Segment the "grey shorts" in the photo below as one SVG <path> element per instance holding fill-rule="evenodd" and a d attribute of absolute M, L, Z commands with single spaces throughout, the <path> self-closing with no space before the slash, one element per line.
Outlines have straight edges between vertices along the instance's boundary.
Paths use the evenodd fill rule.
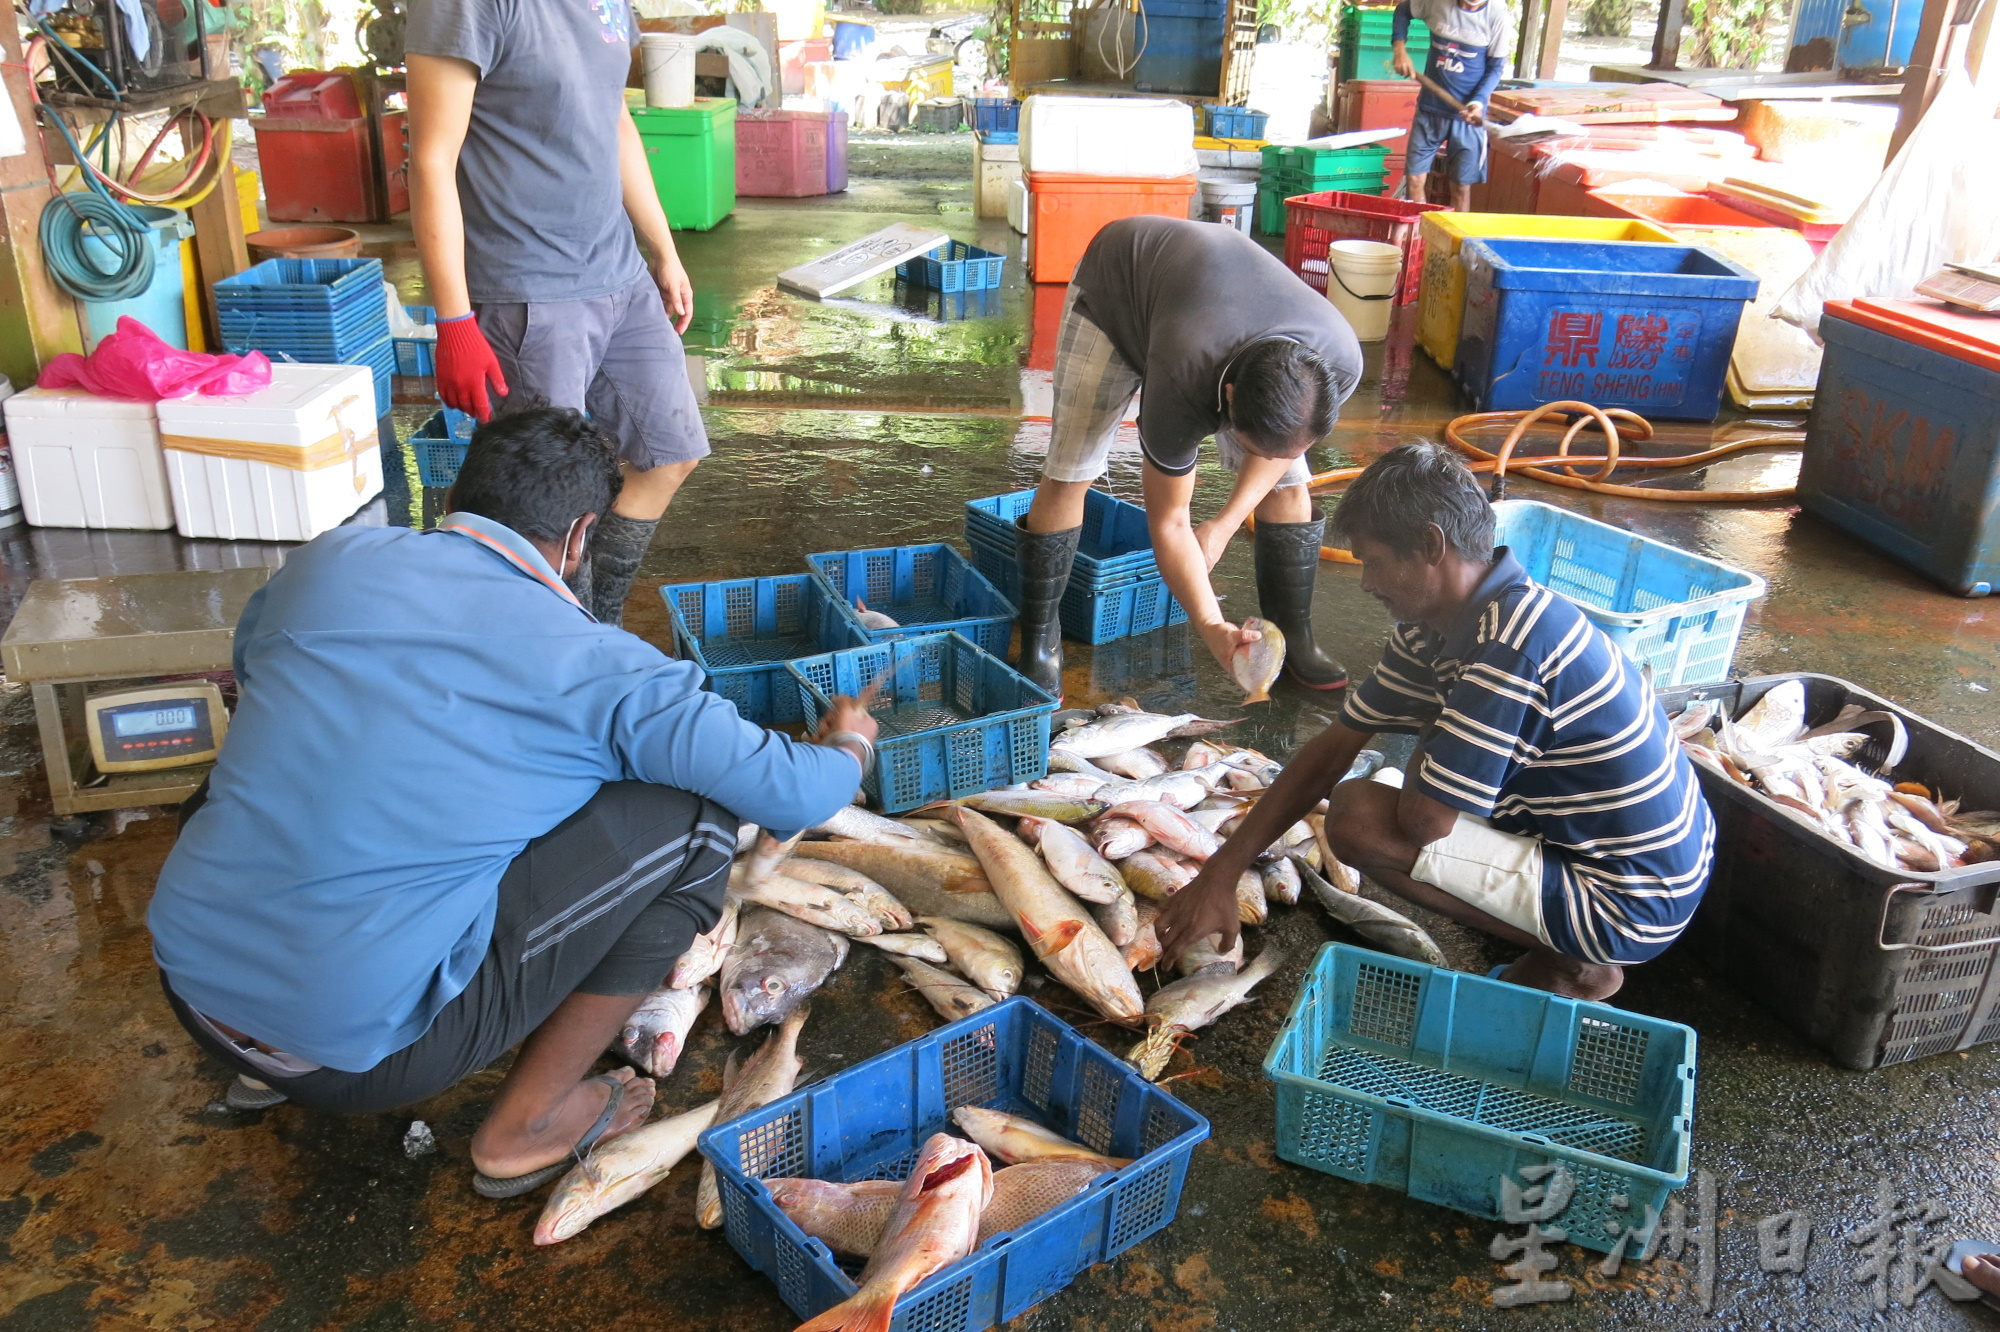
<path fill-rule="evenodd" d="M 481 329 L 496 353 L 510 392 L 497 411 L 547 405 L 585 410 L 614 443 L 621 458 L 640 469 L 701 459 L 711 451 L 688 377 L 684 350 L 650 275 L 642 278 L 610 296 L 555 302 L 476 304 Z"/>
<path fill-rule="evenodd" d="M 1042 470 L 1045 478 L 1061 482 L 1091 482 L 1104 475 L 1119 427 L 1134 395 L 1140 391 L 1143 380 L 1102 330 L 1075 308 L 1079 289 L 1072 283 L 1065 300 L 1056 351 L 1050 448 Z M 1245 453 L 1229 426 L 1221 426 L 1214 435 L 1220 462 L 1231 472 L 1239 471 Z M 1294 460 L 1275 488 L 1308 485 L 1312 474 L 1304 455 Z"/>

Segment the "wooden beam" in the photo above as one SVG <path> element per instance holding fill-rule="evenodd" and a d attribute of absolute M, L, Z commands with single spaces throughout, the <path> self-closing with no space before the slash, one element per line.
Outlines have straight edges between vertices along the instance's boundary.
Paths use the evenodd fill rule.
<path fill-rule="evenodd" d="M 1652 59 L 1647 68 L 1666 71 L 1677 70 L 1683 29 L 1686 21 L 1686 0 L 1663 0 L 1654 39 Z"/>
<path fill-rule="evenodd" d="M 230 138 L 226 121 L 218 133 L 218 149 L 204 172 L 204 181 L 216 180 L 215 186 L 187 211 L 195 229 L 196 276 L 201 285 L 202 311 L 207 345 L 211 351 L 224 351 L 213 288 L 214 282 L 245 270 L 249 265 L 240 205 L 229 148 Z"/>
<path fill-rule="evenodd" d="M 1543 23 L 1537 74 L 1531 76 L 1546 80 L 1555 78 L 1570 0 L 1547 0 L 1547 13 Z M 1529 77 L 1523 65 L 1522 76 Z"/>
<path fill-rule="evenodd" d="M 1946 63 L 1950 26 L 1958 7 L 1957 0 L 1925 0 L 1919 29 L 1905 74 L 1897 124 L 1890 141 L 1889 157 L 1892 161 L 1929 106 Z"/>
<path fill-rule="evenodd" d="M 52 282 L 41 256 L 38 221 L 52 196 L 42 144 L 29 95 L 27 70 L 16 24 L 0 24 L 0 61 L 4 61 L 4 92 L 25 135 L 25 152 L 0 159 L 0 370 L 19 388 L 30 386 L 48 359 L 61 352 L 82 349 L 75 301 Z"/>
<path fill-rule="evenodd" d="M 1540 66 L 1542 49 L 1546 43 L 1546 31 L 1543 22 L 1546 11 L 1546 0 L 1522 0 L 1520 22 L 1514 59 L 1514 72 L 1517 77 L 1536 77 L 1526 72 Z"/>

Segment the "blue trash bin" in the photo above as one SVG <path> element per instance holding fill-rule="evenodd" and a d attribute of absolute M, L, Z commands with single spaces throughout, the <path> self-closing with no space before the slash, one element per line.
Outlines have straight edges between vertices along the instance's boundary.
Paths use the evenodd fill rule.
<path fill-rule="evenodd" d="M 192 224 L 183 211 L 161 206 L 137 206 L 132 210 L 150 223 L 155 251 L 155 272 L 151 283 L 142 295 L 119 301 L 81 302 L 85 313 L 85 350 L 92 349 L 102 338 L 115 330 L 119 317 L 129 315 L 142 322 L 168 344 L 186 350 L 188 343 L 184 302 L 184 277 L 180 254 L 180 243 L 194 234 Z M 109 243 L 85 232 L 82 249 L 89 262 L 107 274 L 116 270 L 120 257 Z"/>

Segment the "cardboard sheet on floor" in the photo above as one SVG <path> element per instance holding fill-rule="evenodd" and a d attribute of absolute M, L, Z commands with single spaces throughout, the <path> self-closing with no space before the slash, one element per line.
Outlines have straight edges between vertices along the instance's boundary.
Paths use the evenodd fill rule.
<path fill-rule="evenodd" d="M 845 245 L 820 258 L 781 272 L 776 279 L 779 286 L 815 298 L 833 295 L 890 270 L 903 261 L 931 251 L 949 240 L 947 234 L 900 222 Z"/>
<path fill-rule="evenodd" d="M 1803 330 L 1769 316 L 1780 298 L 1811 265 L 1815 254 L 1799 232 L 1773 227 L 1675 227 L 1674 231 L 1689 242 L 1715 251 L 1753 271 L 1760 279 L 1759 297 L 1743 309 L 1728 380 L 1732 398 L 1745 408 L 1789 408 L 1801 397 L 1809 407 L 1820 369 L 1821 349 Z"/>

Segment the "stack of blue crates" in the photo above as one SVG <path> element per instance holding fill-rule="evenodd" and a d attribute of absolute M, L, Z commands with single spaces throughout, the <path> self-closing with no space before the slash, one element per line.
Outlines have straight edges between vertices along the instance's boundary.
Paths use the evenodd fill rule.
<path fill-rule="evenodd" d="M 444 488 L 452 485 L 463 463 L 476 422 L 470 415 L 442 407 L 409 437 L 409 443 L 418 463 L 421 484 L 428 488 Z"/>
<path fill-rule="evenodd" d="M 1078 550 L 1060 607 L 1061 624 L 1066 637 L 1093 645 L 1186 621 L 1186 612 L 1169 593 L 1154 556 L 1144 510 L 1094 488 L 1086 495 L 1085 516 Z M 1028 511 L 1035 493 L 1030 490 L 967 502 L 966 533 L 976 568 L 1016 605 L 1020 604 L 1016 519 Z"/>
<path fill-rule="evenodd" d="M 214 284 L 221 339 L 232 354 L 258 350 L 274 361 L 367 366 L 374 372 L 377 416 L 389 415 L 392 403 L 391 380 L 396 368 L 396 349 L 390 336 L 380 260 L 279 258 L 265 261 Z"/>
<path fill-rule="evenodd" d="M 1144 46 L 1132 71 L 1136 91 L 1214 96 L 1220 92 L 1222 52 L 1226 28 L 1227 0 L 1142 0 Z"/>

